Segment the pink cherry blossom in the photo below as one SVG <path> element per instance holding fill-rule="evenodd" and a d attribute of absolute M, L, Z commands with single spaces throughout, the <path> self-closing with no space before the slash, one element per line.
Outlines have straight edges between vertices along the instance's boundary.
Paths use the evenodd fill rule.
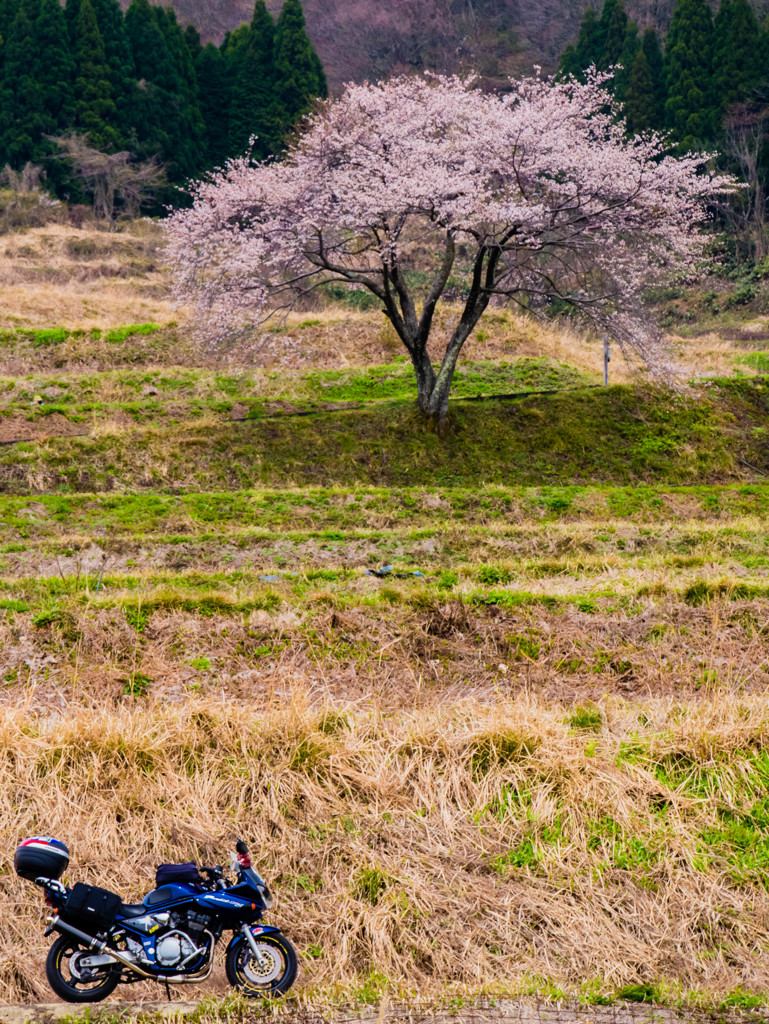
<path fill-rule="evenodd" d="M 657 135 L 629 138 L 602 86 L 607 76 L 592 72 L 584 84 L 531 78 L 513 82 L 507 95 L 485 94 L 470 77 L 407 76 L 376 84 L 352 85 L 306 120 L 283 160 L 254 165 L 246 159 L 234 160 L 194 188 L 193 207 L 176 212 L 168 221 L 168 251 L 180 300 L 195 303 L 199 331 L 215 345 L 238 331 L 253 330 L 317 285 L 333 279 L 373 292 L 409 353 L 417 378 L 419 407 L 428 415 L 445 417 L 450 386 L 460 351 L 490 301 L 514 301 L 532 311 L 558 300 L 617 341 L 627 355 L 663 373 L 668 365 L 663 339 L 644 311 L 641 294 L 651 285 L 691 268 L 703 241 L 697 228 L 708 218 L 708 202 L 734 185 L 731 179 L 706 173 L 707 156 L 665 157 L 665 139 Z M 462 309 L 436 370 L 427 352 L 436 307 L 448 292 L 462 295 Z"/>

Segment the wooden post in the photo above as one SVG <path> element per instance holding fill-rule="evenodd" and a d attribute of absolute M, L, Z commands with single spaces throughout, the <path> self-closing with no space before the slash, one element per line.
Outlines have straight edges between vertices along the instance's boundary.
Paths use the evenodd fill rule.
<path fill-rule="evenodd" d="M 604 373 L 604 386 L 608 386 L 609 365 L 610 359 L 610 344 L 606 335 L 604 333 L 603 338 Z"/>

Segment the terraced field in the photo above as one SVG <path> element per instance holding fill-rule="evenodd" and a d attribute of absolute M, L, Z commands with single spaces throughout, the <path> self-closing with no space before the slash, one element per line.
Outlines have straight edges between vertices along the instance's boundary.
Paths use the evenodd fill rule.
<path fill-rule="evenodd" d="M 7 259 L 51 260 L 64 316 L 55 322 L 40 303 L 26 315 L 5 316 L 0 350 L 0 843 L 0 914 L 13 923 L 0 946 L 0 990 L 6 999 L 45 999 L 38 911 L 6 860 L 19 834 L 38 830 L 66 837 L 82 875 L 138 898 L 159 859 L 217 858 L 235 833 L 248 834 L 280 896 L 277 918 L 301 950 L 303 998 L 377 1002 L 383 992 L 461 1002 L 479 994 L 609 1002 L 653 998 L 675 1007 L 765 1011 L 769 977 L 769 703 L 769 393 L 758 348 L 713 338 L 690 343 L 708 377 L 676 393 L 646 383 L 599 386 L 596 347 L 497 310 L 490 315 L 460 372 L 449 435 L 428 432 L 414 415 L 410 372 L 375 313 L 341 303 L 298 316 L 253 352 L 201 353 L 176 324 L 146 242 L 36 233 L 27 258 L 9 241 Z M 9 302 L 38 278 L 0 284 Z"/>
<path fill-rule="evenodd" d="M 228 691 L 242 699 L 271 688 L 287 675 L 308 684 L 322 664 L 328 694 L 402 701 L 421 678 L 422 694 L 469 686 L 488 695 L 533 690 L 566 701 L 609 693 L 693 693 L 727 687 L 759 692 L 769 681 L 769 540 L 766 530 L 769 485 L 691 488 L 462 488 L 316 489 L 168 495 L 44 495 L 3 499 L 0 508 L 0 600 L 6 699 L 34 682 L 36 698 L 113 696 L 137 686 L 156 695 Z"/>

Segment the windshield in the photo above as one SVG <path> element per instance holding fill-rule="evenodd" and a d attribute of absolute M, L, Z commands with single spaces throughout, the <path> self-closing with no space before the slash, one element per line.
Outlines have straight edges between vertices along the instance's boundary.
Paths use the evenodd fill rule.
<path fill-rule="evenodd" d="M 252 867 L 247 868 L 241 868 L 242 876 L 243 881 L 247 882 L 258 891 L 263 905 L 268 909 L 272 907 L 272 897 L 268 887 L 262 878 Z"/>
<path fill-rule="evenodd" d="M 244 880 L 249 882 L 252 886 L 256 887 L 261 886 L 266 888 L 266 884 L 259 874 L 251 867 L 241 869 L 243 878 Z"/>

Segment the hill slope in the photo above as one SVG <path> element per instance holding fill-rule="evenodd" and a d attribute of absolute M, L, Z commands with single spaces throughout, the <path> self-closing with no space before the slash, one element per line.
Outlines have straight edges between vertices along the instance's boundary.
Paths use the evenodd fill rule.
<path fill-rule="evenodd" d="M 309 33 L 326 69 L 332 90 L 337 90 L 346 81 L 387 76 L 393 73 L 431 68 L 451 71 L 473 67 L 487 78 L 502 83 L 507 75 L 531 71 L 532 65 L 540 62 L 546 71 L 553 69 L 565 45 L 576 38 L 579 22 L 589 0 L 424 0 L 417 5 L 408 0 L 392 0 L 386 6 L 373 0 L 303 0 Z M 206 39 L 220 40 L 226 31 L 251 18 L 252 0 L 175 0 L 174 6 L 182 22 L 193 22 Z M 668 26 L 674 0 L 627 0 L 627 11 L 643 26 L 652 24 L 663 30 Z M 767 0 L 759 0 L 753 6 L 761 16 L 769 9 Z M 281 0 L 268 0 L 268 6 L 275 14 L 281 8 Z"/>
<path fill-rule="evenodd" d="M 583 1007 L 593 1021 L 700 1020 L 699 1005 L 759 1008 L 751 1020 L 768 1020 L 769 696 L 769 382 L 769 325 L 742 306 L 708 318 L 708 332 L 673 343 L 699 377 L 699 388 L 676 393 L 627 381 L 620 361 L 612 362 L 612 387 L 600 386 L 601 343 L 497 309 L 488 310 L 458 370 L 450 436 L 441 439 L 415 421 L 413 373 L 379 312 L 331 298 L 289 318 L 281 330 L 219 360 L 195 347 L 174 316 L 153 225 L 143 221 L 119 233 L 51 225 L 6 237 L 0 273 L 0 909 L 0 999 L 46 999 L 40 903 L 7 860 L 21 834 L 55 834 L 72 844 L 71 881 L 87 879 L 135 899 L 148 889 L 158 860 L 219 860 L 237 834 L 248 839 L 279 900 L 270 920 L 285 927 L 301 958 L 296 1024 L 328 1020 L 333 999 L 378 1003 L 416 993 L 458 1009 L 476 994 L 610 1002 L 629 996 L 674 1004 L 639 1018 L 619 1006 Z M 277 1024 L 242 1004 L 209 1002 L 191 1024 Z M 223 993 L 226 981 L 218 965 L 204 991 Z M 681 298 L 678 319 L 694 332 L 690 300 Z M 438 332 L 451 323 L 451 308 L 435 319 Z M 159 994 L 140 983 L 132 998 Z"/>

